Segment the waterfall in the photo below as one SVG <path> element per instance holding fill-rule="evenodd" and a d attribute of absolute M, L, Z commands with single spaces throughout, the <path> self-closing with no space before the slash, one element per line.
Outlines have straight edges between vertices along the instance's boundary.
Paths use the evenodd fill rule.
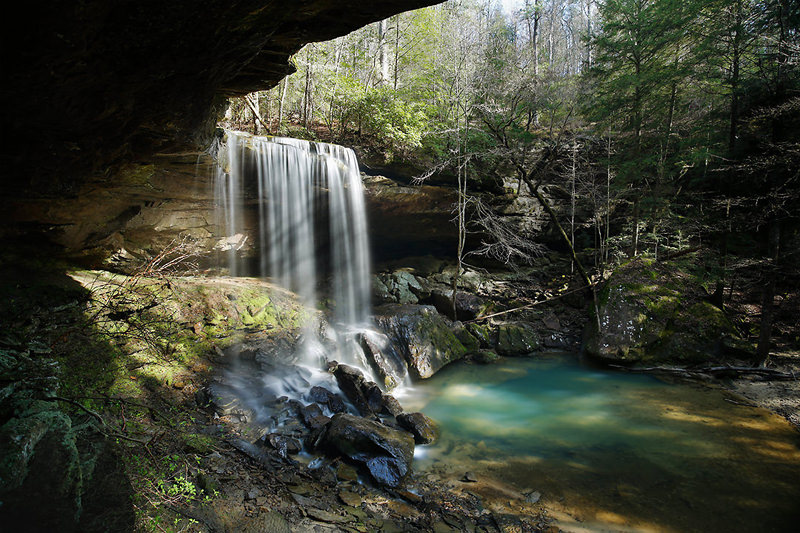
<path fill-rule="evenodd" d="M 304 326 L 303 341 L 299 347 L 301 362 L 318 368 L 324 359 L 333 359 L 360 367 L 368 375 L 372 374 L 358 337 L 370 328 L 370 264 L 363 190 L 355 154 L 351 149 L 336 145 L 279 137 L 259 137 L 228 131 L 226 160 L 221 161 L 215 182 L 215 197 L 218 208 L 218 221 L 226 235 L 221 248 L 226 251 L 230 276 L 246 274 L 248 270 L 236 252 L 245 246 L 258 246 L 260 275 L 297 294 L 303 305 L 316 310 L 318 278 L 322 272 L 330 273 L 330 291 L 334 304 L 328 336 L 332 338 L 335 354 L 320 341 L 319 325 L 314 319 Z M 244 224 L 244 207 L 254 196 L 258 207 L 257 241 L 249 243 Z M 322 263 L 319 258 L 330 258 Z"/>

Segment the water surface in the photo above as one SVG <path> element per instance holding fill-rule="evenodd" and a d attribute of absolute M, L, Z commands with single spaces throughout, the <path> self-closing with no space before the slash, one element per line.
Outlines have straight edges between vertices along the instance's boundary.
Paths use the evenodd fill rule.
<path fill-rule="evenodd" d="M 800 520 L 800 434 L 783 419 L 760 409 L 737 405 L 729 400 L 742 401 L 723 391 L 699 385 L 666 383 L 649 376 L 593 369 L 582 366 L 576 360 L 560 356 L 535 359 L 507 359 L 502 364 L 486 366 L 453 364 L 407 393 L 402 399 L 408 410 L 421 410 L 441 424 L 441 439 L 434 445 L 420 449 L 414 467 L 451 481 L 454 487 L 479 493 L 487 499 L 524 507 L 524 495 L 536 491 L 542 494 L 540 505 L 559 518 L 559 526 L 569 531 L 796 531 Z M 468 470 L 478 475 L 479 483 L 464 483 L 457 480 Z"/>

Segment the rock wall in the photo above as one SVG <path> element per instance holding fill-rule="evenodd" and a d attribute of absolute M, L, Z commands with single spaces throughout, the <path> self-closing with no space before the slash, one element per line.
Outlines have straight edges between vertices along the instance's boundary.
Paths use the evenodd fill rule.
<path fill-rule="evenodd" d="M 8 241 L 29 239 L 34 236 L 56 246 L 67 258 L 91 267 L 132 265 L 163 250 L 182 235 L 189 236 L 209 260 L 221 236 L 215 216 L 213 196 L 213 161 L 207 155 L 192 152 L 146 161 L 131 162 L 121 167 L 111 182 L 96 180 L 85 181 L 73 194 L 56 197 L 19 196 L 8 198 L 5 205 L 9 219 L 0 232 L 0 238 Z"/>

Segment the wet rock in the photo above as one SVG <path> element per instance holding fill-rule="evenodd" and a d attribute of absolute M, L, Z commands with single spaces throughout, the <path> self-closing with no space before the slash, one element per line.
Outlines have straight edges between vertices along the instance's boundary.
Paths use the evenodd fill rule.
<path fill-rule="evenodd" d="M 336 477 L 339 481 L 343 481 L 358 482 L 358 472 L 353 466 L 346 463 L 340 462 L 337 466 L 335 471 Z"/>
<path fill-rule="evenodd" d="M 304 424 L 312 431 L 317 430 L 325 426 L 330 420 L 330 418 L 324 415 L 319 405 L 315 403 L 303 407 L 301 411 L 301 416 Z"/>
<path fill-rule="evenodd" d="M 542 342 L 545 348 L 561 350 L 569 349 L 573 343 L 567 336 L 560 332 L 545 332 L 542 339 Z"/>
<path fill-rule="evenodd" d="M 380 484 L 392 487 L 398 487 L 403 479 L 410 471 L 413 458 L 414 440 L 411 434 L 389 428 L 376 422 L 340 412 L 334 416 L 321 442 L 322 447 L 330 453 L 344 456 L 365 466 L 374 480 Z"/>
<path fill-rule="evenodd" d="M 382 378 L 384 386 L 390 390 L 400 384 L 400 380 L 407 374 L 407 366 L 402 356 L 398 354 L 389 339 L 385 334 L 375 331 L 369 331 L 358 335 L 358 340 L 366 357 L 376 374 Z"/>
<path fill-rule="evenodd" d="M 378 385 L 371 381 L 363 383 L 363 391 L 369 407 L 372 412 L 377 413 L 381 412 L 383 409 L 383 395 L 382 391 Z"/>
<path fill-rule="evenodd" d="M 437 438 L 437 432 L 435 423 L 427 416 L 419 412 L 413 413 L 403 413 L 396 416 L 397 423 L 404 429 L 412 433 L 416 444 L 432 444 Z"/>
<path fill-rule="evenodd" d="M 321 386 L 313 386 L 309 392 L 309 399 L 316 403 L 326 405 L 333 414 L 343 412 L 347 409 L 346 408 L 343 399 L 338 395 Z"/>
<path fill-rule="evenodd" d="M 302 450 L 302 446 L 299 440 L 294 437 L 276 433 L 272 433 L 264 436 L 264 441 L 277 451 L 284 459 L 290 455 L 295 455 Z"/>
<path fill-rule="evenodd" d="M 395 417 L 403 412 L 403 408 L 399 401 L 393 396 L 389 394 L 383 394 L 382 399 L 382 412 Z"/>
<path fill-rule="evenodd" d="M 497 362 L 499 358 L 498 354 L 490 350 L 478 350 L 477 352 L 470 354 L 470 360 L 476 363 L 481 364 L 491 364 Z"/>
<path fill-rule="evenodd" d="M 363 375 L 360 370 L 345 364 L 337 364 L 333 372 L 335 378 L 339 387 L 345 395 L 356 408 L 360 414 L 365 416 L 373 413 L 369 403 L 364 393 L 364 386 L 365 380 Z"/>
<path fill-rule="evenodd" d="M 497 352 L 502 355 L 509 356 L 517 356 L 530 354 L 539 348 L 540 344 L 538 336 L 535 330 L 527 324 L 523 323 L 504 323 L 497 326 Z"/>
<path fill-rule="evenodd" d="M 467 471 L 464 475 L 460 481 L 473 483 L 478 481 L 477 477 L 471 471 Z"/>
<path fill-rule="evenodd" d="M 468 351 L 452 332 L 450 323 L 431 306 L 410 305 L 400 306 L 387 305 L 376 308 L 376 320 L 406 361 L 413 376 L 426 379 L 447 364 L 463 357 Z"/>

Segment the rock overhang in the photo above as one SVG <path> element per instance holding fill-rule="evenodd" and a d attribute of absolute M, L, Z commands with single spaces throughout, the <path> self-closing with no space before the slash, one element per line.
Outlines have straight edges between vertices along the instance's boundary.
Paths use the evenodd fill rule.
<path fill-rule="evenodd" d="M 44 7 L 34 3 L 22 5 L 17 28 L 4 34 L 4 77 L 3 90 L 7 133 L 2 153 L 6 188 L 37 193 L 46 188 L 57 195 L 88 175 L 107 177 L 114 164 L 203 145 L 210 140 L 224 98 L 272 87 L 294 70 L 289 58 L 305 44 L 333 38 L 399 12 L 435 4 L 437 0 L 377 0 L 367 3 L 354 0 L 309 0 L 293 2 L 246 0 L 235 2 L 150 1 L 146 0 L 109 2 L 87 0 L 83 2 L 54 2 Z"/>

